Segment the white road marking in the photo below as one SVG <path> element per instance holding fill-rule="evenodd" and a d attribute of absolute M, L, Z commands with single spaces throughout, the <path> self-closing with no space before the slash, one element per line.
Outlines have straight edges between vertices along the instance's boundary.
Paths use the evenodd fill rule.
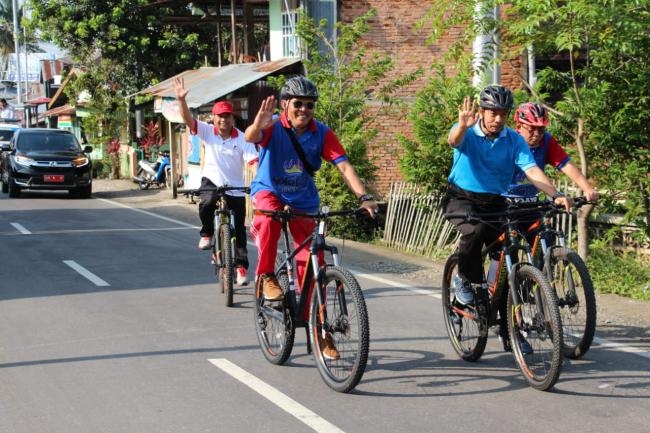
<path fill-rule="evenodd" d="M 617 349 L 623 352 L 628 353 L 634 354 L 642 357 L 650 359 L 650 352 L 637 347 L 630 346 L 595 337 L 593 341 L 599 344 L 600 347 L 607 348 L 612 348 Z"/>
<path fill-rule="evenodd" d="M 13 223 L 10 223 L 16 230 L 22 234 L 26 235 L 33 234 L 23 226 L 20 224 L 15 222 L 11 222 Z"/>
<path fill-rule="evenodd" d="M 344 433 L 344 431 L 329 422 L 288 396 L 284 394 L 274 387 L 261 380 L 243 369 L 224 358 L 217 359 L 208 359 L 212 364 L 250 388 L 317 432 L 322 433 Z"/>
<path fill-rule="evenodd" d="M 433 297 L 434 298 L 441 299 L 441 293 L 436 293 L 430 290 L 415 288 L 410 285 L 394 281 L 358 270 L 352 268 L 348 268 L 353 274 L 363 278 L 375 281 L 383 284 L 402 289 L 407 290 L 414 293 Z"/>
<path fill-rule="evenodd" d="M 97 286 L 110 286 L 110 284 L 105 281 L 89 271 L 74 261 L 70 260 L 64 260 L 63 262 L 71 268 L 92 282 Z"/>
<path fill-rule="evenodd" d="M 434 298 L 441 299 L 441 294 L 430 290 L 415 288 L 409 285 L 364 272 L 348 267 L 351 272 L 360 277 L 393 287 L 403 289 L 417 294 L 430 296 Z M 624 345 L 618 343 L 614 343 L 604 339 L 595 338 L 593 340 L 604 347 L 610 347 L 621 350 L 623 352 L 629 353 L 641 356 L 646 358 L 650 358 L 650 353 L 634 346 Z M 114 201 L 106 199 L 97 199 L 107 203 L 144 213 L 148 215 L 189 227 L 196 227 L 186 223 L 139 209 Z M 255 247 L 255 245 L 249 241 L 248 244 Z"/>
<path fill-rule="evenodd" d="M 137 212 L 142 213 L 149 216 L 154 217 L 190 228 L 195 228 L 196 226 L 171 218 L 160 215 L 141 209 L 136 208 L 125 204 L 110 200 L 106 199 L 102 199 L 96 198 L 98 200 L 115 205 L 121 207 L 130 209 Z"/>

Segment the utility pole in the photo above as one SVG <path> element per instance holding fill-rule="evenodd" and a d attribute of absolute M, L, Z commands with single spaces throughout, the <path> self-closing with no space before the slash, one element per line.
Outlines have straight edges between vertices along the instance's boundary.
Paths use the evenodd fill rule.
<path fill-rule="evenodd" d="M 18 22 L 18 11 L 17 0 L 12 0 L 13 16 L 13 31 L 15 51 L 17 80 L 16 78 L 17 86 L 17 95 L 16 99 L 17 105 L 22 104 L 22 97 L 21 74 L 20 58 L 19 43 L 19 35 L 20 37 Z"/>

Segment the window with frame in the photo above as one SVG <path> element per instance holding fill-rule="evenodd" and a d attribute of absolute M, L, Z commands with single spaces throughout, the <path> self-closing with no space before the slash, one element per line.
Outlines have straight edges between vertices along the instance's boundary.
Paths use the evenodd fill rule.
<path fill-rule="evenodd" d="M 301 53 L 299 40 L 296 34 L 296 25 L 299 17 L 300 7 L 297 0 L 283 0 L 282 5 L 282 34 L 283 56 L 288 57 L 300 57 Z"/>

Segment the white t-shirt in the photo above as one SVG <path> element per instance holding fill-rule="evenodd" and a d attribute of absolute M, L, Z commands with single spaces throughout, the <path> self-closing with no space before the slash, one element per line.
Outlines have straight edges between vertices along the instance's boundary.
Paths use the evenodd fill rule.
<path fill-rule="evenodd" d="M 15 112 L 14 108 L 10 105 L 6 105 L 6 107 L 2 108 L 0 111 L 0 118 L 5 119 L 15 119 Z"/>
<path fill-rule="evenodd" d="M 256 162 L 258 158 L 258 153 L 254 144 L 246 141 L 243 132 L 234 127 L 230 137 L 223 139 L 215 130 L 214 126 L 202 121 L 196 120 L 196 134 L 202 141 L 205 149 L 202 176 L 207 178 L 217 186 L 245 186 L 244 181 L 244 164 L 250 164 Z M 242 192 L 232 191 L 227 193 L 234 196 L 244 196 Z"/>

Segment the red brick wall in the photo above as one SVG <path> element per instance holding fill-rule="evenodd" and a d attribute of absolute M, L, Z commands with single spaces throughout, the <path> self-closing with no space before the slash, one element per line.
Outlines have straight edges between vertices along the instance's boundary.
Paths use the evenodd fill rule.
<path fill-rule="evenodd" d="M 364 40 L 370 54 L 376 52 L 394 59 L 395 67 L 392 78 L 411 73 L 421 66 L 425 68 L 425 76 L 404 89 L 397 95 L 408 101 L 413 99 L 418 91 L 426 85 L 427 77 L 433 74 L 429 66 L 442 55 L 459 35 L 460 29 L 453 29 L 441 38 L 437 45 L 426 45 L 426 40 L 430 33 L 430 27 L 426 26 L 419 30 L 415 30 L 415 25 L 425 12 L 428 3 L 417 0 L 342 0 L 340 13 L 342 21 L 349 22 L 365 13 L 369 8 L 377 9 L 377 14 L 370 23 L 370 30 L 365 36 Z M 372 126 L 379 130 L 378 138 L 368 146 L 368 153 L 371 160 L 379 169 L 375 183 L 371 186 L 381 198 L 388 193 L 390 182 L 404 179 L 397 164 L 403 150 L 397 139 L 398 134 L 412 136 L 412 128 L 403 112 L 388 112 L 381 110 L 375 117 Z M 502 83 L 511 88 L 519 87 L 520 81 L 517 69 L 521 68 L 521 62 L 517 61 L 514 70 L 508 63 L 502 66 Z M 377 110 L 376 106 L 369 106 L 369 110 Z"/>

